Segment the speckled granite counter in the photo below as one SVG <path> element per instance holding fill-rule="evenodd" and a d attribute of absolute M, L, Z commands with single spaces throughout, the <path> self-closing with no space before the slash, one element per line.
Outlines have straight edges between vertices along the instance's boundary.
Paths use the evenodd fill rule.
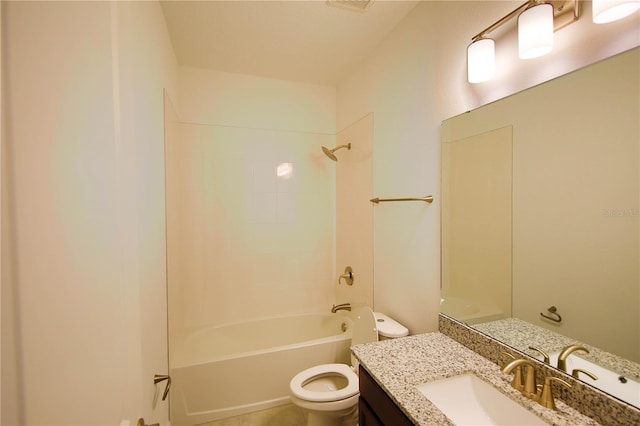
<path fill-rule="evenodd" d="M 538 356 L 537 352 L 529 349 L 529 346 L 535 346 L 549 353 L 559 351 L 570 344 L 579 344 L 589 349 L 590 354 L 580 353 L 574 355 L 591 361 L 597 364 L 636 380 L 640 380 L 640 365 L 585 343 L 565 336 L 516 318 L 509 318 L 473 325 L 473 328 L 507 344 L 533 357 Z"/>
<path fill-rule="evenodd" d="M 547 409 L 523 396 L 510 386 L 511 376 L 502 373 L 497 365 L 444 335 L 436 332 L 374 343 L 352 346 L 352 352 L 378 383 L 416 425 L 451 425 L 450 421 L 424 396 L 417 390 L 416 386 L 426 382 L 445 378 L 469 372 L 474 373 L 500 390 L 505 394 L 542 418 L 550 424 L 572 426 L 579 424 L 585 426 L 600 424 L 581 414 L 561 401 L 556 399 L 557 411 Z"/>

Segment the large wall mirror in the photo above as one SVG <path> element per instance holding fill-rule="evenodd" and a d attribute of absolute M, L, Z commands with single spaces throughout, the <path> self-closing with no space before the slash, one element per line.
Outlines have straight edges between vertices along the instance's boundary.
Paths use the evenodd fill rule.
<path fill-rule="evenodd" d="M 571 355 L 606 367 L 630 384 L 631 397 L 622 396 L 581 372 L 578 377 L 628 403 L 640 406 L 640 387 L 631 389 L 640 382 L 640 126 L 640 49 L 636 48 L 517 94 L 445 121 L 442 130 L 442 312 L 541 359 L 542 355 L 530 345 L 552 354 L 573 343 L 585 347 Z"/>

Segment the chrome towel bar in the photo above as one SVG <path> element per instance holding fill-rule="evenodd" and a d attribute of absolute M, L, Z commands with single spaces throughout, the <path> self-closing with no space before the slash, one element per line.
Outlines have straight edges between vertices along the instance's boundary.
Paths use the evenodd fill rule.
<path fill-rule="evenodd" d="M 428 196 L 422 197 L 399 198 L 390 198 L 386 199 L 382 198 L 374 198 L 370 200 L 373 203 L 387 202 L 406 201 L 422 201 L 428 203 L 432 203 L 433 201 L 433 196 L 429 195 Z"/>

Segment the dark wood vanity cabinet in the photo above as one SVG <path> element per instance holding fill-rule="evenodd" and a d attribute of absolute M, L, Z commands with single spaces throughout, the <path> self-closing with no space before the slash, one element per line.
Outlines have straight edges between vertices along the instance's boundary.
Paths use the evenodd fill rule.
<path fill-rule="evenodd" d="M 413 424 L 405 414 L 400 409 L 364 368 L 360 365 L 359 370 L 359 389 L 360 393 L 359 402 L 359 426 L 412 426 Z"/>

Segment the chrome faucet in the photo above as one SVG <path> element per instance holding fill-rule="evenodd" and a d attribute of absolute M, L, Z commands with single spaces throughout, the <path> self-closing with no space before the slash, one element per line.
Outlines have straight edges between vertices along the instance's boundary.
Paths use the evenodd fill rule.
<path fill-rule="evenodd" d="M 344 310 L 351 311 L 351 307 L 350 303 L 342 303 L 344 304 L 334 305 L 333 305 L 331 309 L 331 313 L 335 313 L 340 310 Z"/>
<path fill-rule="evenodd" d="M 590 352 L 584 347 L 579 345 L 573 344 L 575 345 L 570 345 L 564 348 L 559 354 L 557 364 L 557 368 L 567 373 L 566 366 L 566 360 L 570 354 L 576 351 L 582 351 L 588 354 Z"/>

